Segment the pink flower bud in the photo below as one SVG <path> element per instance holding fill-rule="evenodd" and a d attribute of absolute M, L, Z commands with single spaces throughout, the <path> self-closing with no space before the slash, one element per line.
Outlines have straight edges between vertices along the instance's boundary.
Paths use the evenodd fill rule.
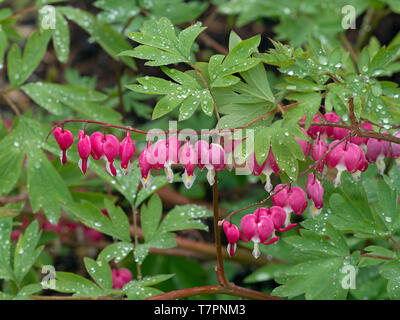
<path fill-rule="evenodd" d="M 248 214 L 243 217 L 241 221 L 241 228 L 245 237 L 250 241 L 254 243 L 253 255 L 256 259 L 260 256 L 259 245 L 260 242 L 265 245 L 267 245 L 277 241 L 279 239 L 276 237 L 272 238 L 270 241 L 266 242 L 267 239 L 272 235 L 274 230 L 274 226 L 273 222 L 270 217 L 264 214 L 260 214 L 260 211 L 252 214 Z"/>
<path fill-rule="evenodd" d="M 152 167 L 152 163 L 155 163 L 155 160 L 153 158 L 153 154 L 151 145 L 149 141 L 146 148 L 142 151 L 140 155 L 138 160 L 140 169 L 141 171 L 141 181 L 144 188 L 148 188 L 152 181 L 152 177 L 150 171 Z"/>
<path fill-rule="evenodd" d="M 223 229 L 226 235 L 228 242 L 227 250 L 229 255 L 233 256 L 236 250 L 237 246 L 237 244 L 236 244 L 239 239 L 240 235 L 240 231 L 237 227 L 237 226 L 226 221 L 224 221 L 223 225 Z"/>
<path fill-rule="evenodd" d="M 121 268 L 119 269 L 112 269 L 113 290 L 114 289 L 121 290 L 125 285 L 126 284 L 132 280 L 132 274 L 129 269 L 125 268 Z"/>
<path fill-rule="evenodd" d="M 126 175 L 129 171 L 130 164 L 130 160 L 134 153 L 135 149 L 135 145 L 130 136 L 130 132 L 128 131 L 127 130 L 126 136 L 122 141 L 119 148 L 119 154 L 121 161 L 120 166 L 124 171 Z"/>
<path fill-rule="evenodd" d="M 62 164 L 65 164 L 67 160 L 67 156 L 66 151 L 73 143 L 74 139 L 72 134 L 69 130 L 65 130 L 58 127 L 54 129 L 54 136 L 61 150 L 60 159 Z"/>
<path fill-rule="evenodd" d="M 84 130 L 80 130 L 79 133 L 79 140 L 77 144 L 78 151 L 80 158 L 78 165 L 81 170 L 83 174 L 85 174 L 89 165 L 89 157 L 91 153 L 91 144 L 89 136 L 85 134 Z"/>
<path fill-rule="evenodd" d="M 310 212 L 313 217 L 320 214 L 320 210 L 322 209 L 323 205 L 323 198 L 324 190 L 320 182 L 315 176 L 312 172 L 308 176 L 308 180 L 306 184 L 306 189 L 307 195 L 310 200 L 311 198 L 313 202 L 311 207 L 310 208 Z"/>
<path fill-rule="evenodd" d="M 312 147 L 311 154 L 312 159 L 316 162 L 317 161 L 321 159 L 325 154 L 328 149 L 328 145 L 322 140 L 320 139 L 316 139 Z M 324 161 L 322 161 L 317 165 L 316 169 L 320 172 L 322 172 L 324 168 Z"/>
<path fill-rule="evenodd" d="M 194 168 L 197 163 L 197 159 L 198 157 L 196 152 L 189 140 L 186 140 L 183 147 L 180 149 L 180 153 L 179 158 L 181 164 L 185 167 L 185 171 L 182 177 L 184 184 L 187 189 L 190 189 L 196 177 L 194 173 Z"/>

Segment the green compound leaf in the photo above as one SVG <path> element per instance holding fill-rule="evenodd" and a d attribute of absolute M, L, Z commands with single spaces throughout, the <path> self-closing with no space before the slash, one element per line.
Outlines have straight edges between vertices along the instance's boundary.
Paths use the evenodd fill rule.
<path fill-rule="evenodd" d="M 282 285 L 274 289 L 272 294 L 279 296 L 292 298 L 304 294 L 306 299 L 345 299 L 349 289 L 347 276 L 352 272 L 356 273 L 356 267 L 359 260 L 359 252 L 354 252 L 350 255 L 348 247 L 342 233 L 336 230 L 330 225 L 326 223 L 327 233 L 328 237 L 316 233 L 312 231 L 306 230 L 301 230 L 301 236 L 294 236 L 286 237 L 284 241 L 288 243 L 295 248 L 295 254 L 299 263 L 289 268 L 283 273 L 278 275 L 276 281 Z"/>
<path fill-rule="evenodd" d="M 215 55 L 211 57 L 208 67 L 208 72 L 210 76 L 211 83 L 211 87 L 225 87 L 233 85 L 239 82 L 239 78 L 232 75 L 232 74 L 248 70 L 256 66 L 261 61 L 257 58 L 250 58 L 251 54 L 256 51 L 261 39 L 259 35 L 242 41 L 232 48 L 232 49 L 226 57 L 223 55 Z"/>
<path fill-rule="evenodd" d="M 158 66 L 183 62 L 184 63 L 192 63 L 191 52 L 194 41 L 199 34 L 205 29 L 199 22 L 181 31 L 178 37 L 177 36 L 173 25 L 169 19 L 163 17 L 158 20 L 154 19 L 150 19 L 144 23 L 139 32 L 133 32 L 128 34 L 128 37 L 141 44 L 132 50 L 127 50 L 120 53 L 120 56 L 128 56 L 148 60 L 150 60 L 144 64 L 151 66 Z"/>
<path fill-rule="evenodd" d="M 175 82 L 170 81 L 159 78 L 146 76 L 146 77 L 138 78 L 137 80 L 141 85 L 128 85 L 127 88 L 136 92 L 150 94 L 165 95 L 157 103 L 153 111 L 152 119 L 156 119 L 159 118 L 170 112 L 180 105 L 181 105 L 179 118 L 180 121 L 185 120 L 191 117 L 200 105 L 202 110 L 206 115 L 211 116 L 213 112 L 213 100 L 211 94 L 199 79 L 191 72 L 182 72 L 178 70 L 162 67 L 162 71 L 175 81 Z"/>

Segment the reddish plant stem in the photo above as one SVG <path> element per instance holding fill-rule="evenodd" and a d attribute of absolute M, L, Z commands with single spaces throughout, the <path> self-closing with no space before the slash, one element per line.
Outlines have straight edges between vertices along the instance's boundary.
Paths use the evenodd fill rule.
<path fill-rule="evenodd" d="M 400 250 L 400 246 L 398 242 L 391 236 L 387 237 L 391 240 L 398 250 Z"/>
<path fill-rule="evenodd" d="M 361 254 L 360 257 L 369 258 L 379 259 L 384 260 L 393 260 L 393 258 L 380 256 L 376 255 L 365 254 Z"/>
<path fill-rule="evenodd" d="M 276 297 L 256 291 L 231 284 L 228 288 L 217 285 L 197 287 L 173 291 L 152 297 L 145 300 L 171 300 L 206 294 L 225 294 L 244 298 L 248 299 L 261 300 L 281 300 L 280 298 Z"/>
<path fill-rule="evenodd" d="M 218 187 L 218 175 L 215 171 L 215 181 L 212 187 L 213 193 L 213 208 L 214 228 L 214 232 L 216 252 L 218 265 L 216 268 L 217 278 L 220 285 L 224 287 L 228 287 L 228 281 L 225 274 L 224 270 L 222 250 L 221 243 L 221 239 L 220 232 L 218 224 L 219 216 L 219 210 Z"/>

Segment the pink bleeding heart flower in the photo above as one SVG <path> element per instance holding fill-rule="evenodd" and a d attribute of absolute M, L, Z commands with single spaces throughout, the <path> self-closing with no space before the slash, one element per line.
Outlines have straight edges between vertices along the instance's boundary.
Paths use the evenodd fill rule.
<path fill-rule="evenodd" d="M 210 146 L 208 142 L 204 140 L 198 140 L 195 144 L 195 149 L 197 153 L 198 158 L 197 161 L 197 167 L 201 169 L 205 167 L 210 164 L 210 154 L 209 156 L 210 150 Z"/>
<path fill-rule="evenodd" d="M 168 182 L 171 183 L 173 182 L 174 176 L 171 166 L 179 163 L 179 154 L 181 146 L 180 143 L 179 139 L 176 135 L 172 135 L 167 138 L 166 143 L 166 160 L 164 164 L 164 169 L 167 179 Z"/>
<path fill-rule="evenodd" d="M 399 144 L 392 142 L 391 141 L 390 153 L 390 157 L 391 157 L 396 160 L 398 168 L 400 169 L 400 144 Z M 393 134 L 393 135 L 398 138 L 400 138 L 400 131 L 398 131 Z"/>
<path fill-rule="evenodd" d="M 353 178 L 357 181 L 359 181 L 361 178 L 361 172 L 365 172 L 368 167 L 368 162 L 366 158 L 366 156 L 364 152 L 362 152 L 361 155 L 361 159 L 359 165 L 357 169 L 354 173 L 352 173 Z"/>
<path fill-rule="evenodd" d="M 207 165 L 208 171 L 207 175 L 207 179 L 210 185 L 213 185 L 215 181 L 215 171 L 221 171 L 225 168 L 226 164 L 225 157 L 225 152 L 221 145 L 215 143 L 211 143 L 209 147 L 209 164 Z"/>
<path fill-rule="evenodd" d="M 223 224 L 223 229 L 227 238 L 228 242 L 227 250 L 228 254 L 232 257 L 234 254 L 236 250 L 237 246 L 237 241 L 239 240 L 240 236 L 240 231 L 237 227 L 237 226 L 226 221 L 224 221 Z"/>
<path fill-rule="evenodd" d="M 163 169 L 166 161 L 167 159 L 167 145 L 165 140 L 164 139 L 160 139 L 155 143 L 153 144 L 152 149 L 152 153 L 154 161 L 153 166 L 154 169 L 159 170 Z"/>
<path fill-rule="evenodd" d="M 89 165 L 89 161 L 90 163 L 89 157 L 91 153 L 91 144 L 89 136 L 85 134 L 84 130 L 80 130 L 79 133 L 79 140 L 77 144 L 78 151 L 80 158 L 78 165 L 81 170 L 83 174 L 85 174 Z"/>
<path fill-rule="evenodd" d="M 62 164 L 65 164 L 67 161 L 67 154 L 66 152 L 68 148 L 70 148 L 73 143 L 74 139 L 72 133 L 68 130 L 57 127 L 58 128 L 55 128 L 53 133 L 56 140 L 61 150 L 60 159 Z"/>
<path fill-rule="evenodd" d="M 250 156 L 250 160 L 248 164 L 249 168 L 253 174 L 257 176 L 261 174 L 262 172 L 266 177 L 265 191 L 269 192 L 271 191 L 273 187 L 271 182 L 270 177 L 272 173 L 280 174 L 281 172 L 280 168 L 276 162 L 274 155 L 271 148 L 270 147 L 268 155 L 264 162 L 261 166 L 257 163 L 255 155 L 253 152 Z"/>
<path fill-rule="evenodd" d="M 222 171 L 225 167 L 226 163 L 225 162 L 225 152 L 221 145 L 216 143 L 212 143 L 210 144 L 209 155 L 209 161 L 216 171 Z"/>
<path fill-rule="evenodd" d="M 116 170 L 113 163 L 115 158 L 118 156 L 120 144 L 118 140 L 114 135 L 108 134 L 105 138 L 105 143 L 104 141 L 103 148 L 104 156 L 106 157 L 107 161 L 107 170 L 111 175 L 116 176 L 117 174 Z"/>
<path fill-rule="evenodd" d="M 98 160 L 101 158 L 105 158 L 107 162 L 106 166 L 107 170 L 111 175 L 116 176 L 116 170 L 113 164 L 114 159 L 117 157 L 119 150 L 120 145 L 118 139 L 113 135 L 109 134 L 105 136 L 100 132 L 95 132 L 90 136 L 91 150 L 92 157 L 96 160 Z"/>
<path fill-rule="evenodd" d="M 351 142 L 358 145 L 366 145 L 368 141 L 369 138 L 365 137 L 361 137 L 355 136 L 350 138 L 350 142 Z M 367 131 L 372 131 L 372 129 L 373 129 L 371 124 L 366 122 L 366 123 L 361 124 L 361 127 Z"/>
<path fill-rule="evenodd" d="M 274 190 L 274 194 L 272 197 L 272 201 L 274 206 L 278 206 L 283 208 L 287 214 L 286 219 L 284 226 L 286 227 L 290 225 L 290 213 L 293 212 L 297 215 L 302 214 L 306 208 L 308 204 L 305 193 L 300 187 L 295 186 L 290 188 L 282 184 L 278 184 Z"/>
<path fill-rule="evenodd" d="M 324 116 L 327 121 L 331 122 L 336 123 L 341 121 L 341 118 L 333 111 L 329 113 L 326 113 Z M 334 138 L 334 127 L 327 127 L 329 126 L 323 128 L 323 130 L 326 136 L 331 139 Z"/>
<path fill-rule="evenodd" d="M 153 155 L 152 147 L 150 141 L 148 141 L 148 143 L 146 147 L 141 153 L 138 160 L 140 169 L 141 171 L 141 181 L 144 188 L 147 189 L 151 183 L 152 181 L 152 176 L 150 170 L 155 162 Z"/>
<path fill-rule="evenodd" d="M 132 280 L 132 274 L 129 269 L 125 268 L 121 268 L 119 269 L 112 269 L 112 278 L 113 284 L 112 288 L 114 289 L 121 290 L 125 285 L 126 284 Z"/>
<path fill-rule="evenodd" d="M 340 179 L 342 172 L 346 170 L 350 173 L 355 173 L 361 166 L 363 162 L 363 151 L 361 147 L 357 145 L 350 142 L 342 142 L 337 145 L 338 141 L 333 141 L 330 146 L 336 146 L 328 154 L 326 158 L 326 163 L 329 168 L 336 168 L 338 172 L 334 182 L 335 187 L 340 186 Z"/>
<path fill-rule="evenodd" d="M 316 162 L 322 158 L 324 156 L 328 149 L 328 146 L 325 141 L 321 140 L 322 139 L 319 139 L 315 140 L 313 146 L 312 145 L 311 155 L 312 159 Z M 322 173 L 324 169 L 324 161 L 322 161 L 317 165 L 316 169 L 320 172 Z"/>
<path fill-rule="evenodd" d="M 126 136 L 122 141 L 120 144 L 119 150 L 119 154 L 121 161 L 120 165 L 122 170 L 127 174 L 128 174 L 130 170 L 130 160 L 133 155 L 135 151 L 135 145 L 130 136 L 130 132 L 128 131 L 127 130 Z"/>
<path fill-rule="evenodd" d="M 293 223 L 294 224 L 287 223 L 288 219 L 288 215 L 284 209 L 282 207 L 278 206 L 272 206 L 269 210 L 269 214 L 273 222 L 275 230 L 281 232 L 283 232 L 292 229 L 297 224 Z M 286 224 L 288 225 L 286 227 L 285 224 Z"/>
<path fill-rule="evenodd" d="M 378 171 L 382 176 L 384 172 L 386 167 L 384 160 L 385 157 L 389 156 L 389 148 L 390 144 L 387 141 L 370 138 L 367 142 L 367 150 L 366 157 L 369 163 L 377 163 Z"/>
<path fill-rule="evenodd" d="M 299 144 L 303 152 L 305 158 L 309 157 L 308 156 L 312 145 L 311 144 L 308 140 L 304 140 L 299 138 L 295 136 L 295 139 Z M 306 129 L 302 128 L 301 129 L 304 135 L 308 138 L 309 138 L 309 136 L 305 130 Z"/>
<path fill-rule="evenodd" d="M 214 167 L 210 162 L 212 159 L 211 151 L 210 149 L 210 145 L 207 141 L 203 140 L 198 140 L 195 144 L 195 148 L 197 155 L 197 167 L 201 169 L 206 168 L 208 172 L 207 173 L 207 179 L 210 185 L 213 185 L 215 182 L 215 171 Z"/>
<path fill-rule="evenodd" d="M 197 163 L 197 157 L 198 159 L 197 153 L 194 148 L 192 144 L 187 140 L 186 140 L 183 146 L 180 150 L 180 152 L 179 159 L 181 164 L 185 167 L 185 171 L 182 177 L 184 184 L 187 189 L 190 189 L 193 184 L 196 177 L 195 173 L 194 172 L 194 168 Z"/>
<path fill-rule="evenodd" d="M 91 135 L 90 139 L 91 145 L 91 152 L 93 159 L 98 160 L 104 156 L 103 144 L 105 139 L 103 134 L 100 132 L 95 132 Z"/>
<path fill-rule="evenodd" d="M 268 238 L 273 234 L 274 228 L 274 224 L 271 218 L 266 214 L 262 214 L 259 209 L 252 214 L 248 214 L 243 217 L 240 225 L 243 232 L 244 236 L 248 241 L 252 241 L 254 244 L 254 248 L 252 254 L 256 259 L 260 256 L 259 245 L 260 242 L 265 245 L 271 244 L 277 241 L 279 237 L 273 237 L 267 242 Z"/>
<path fill-rule="evenodd" d="M 321 210 L 323 206 L 323 198 L 324 190 L 321 183 L 320 182 L 315 176 L 312 172 L 308 175 L 308 179 L 306 185 L 306 189 L 307 195 L 309 199 L 312 199 L 312 204 L 310 207 L 310 212 L 313 218 L 314 217 L 320 214 Z"/>

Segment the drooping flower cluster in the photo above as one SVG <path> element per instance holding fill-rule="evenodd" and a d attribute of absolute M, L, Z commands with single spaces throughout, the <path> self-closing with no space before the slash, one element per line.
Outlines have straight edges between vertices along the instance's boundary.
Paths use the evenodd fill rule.
<path fill-rule="evenodd" d="M 399 144 L 389 142 L 372 138 L 353 136 L 341 142 L 339 141 L 343 139 L 350 133 L 349 129 L 339 127 L 319 126 L 311 126 L 307 132 L 314 141 L 311 150 L 311 156 L 314 161 L 318 161 L 324 156 L 329 148 L 335 147 L 332 151 L 328 153 L 323 161 L 319 162 L 317 169 L 323 177 L 326 167 L 331 168 L 336 168 L 338 173 L 334 182 L 335 186 L 340 185 L 340 178 L 343 171 L 347 171 L 353 174 L 353 178 L 360 180 L 360 174 L 368 168 L 368 164 L 372 164 L 376 163 L 380 174 L 383 174 L 385 167 L 384 157 L 393 157 L 396 161 L 399 168 L 400 166 L 400 148 Z M 323 115 L 326 121 L 337 123 L 342 120 L 333 112 Z M 371 123 L 365 122 L 360 125 L 363 130 L 370 131 L 373 129 Z M 321 121 L 318 114 L 312 120 L 316 122 Z M 400 130 L 393 135 L 399 138 Z M 328 139 L 332 139 L 329 145 Z M 301 120 L 305 120 L 304 116 Z"/>
<path fill-rule="evenodd" d="M 110 134 L 105 135 L 100 132 L 94 132 L 90 137 L 82 130 L 80 130 L 78 139 L 77 147 L 80 158 L 78 164 L 81 170 L 84 174 L 86 173 L 90 163 L 90 154 L 94 160 L 105 159 L 107 171 L 115 177 L 117 173 L 114 164 L 115 159 L 119 154 L 121 161 L 120 165 L 126 174 L 130 171 L 130 160 L 135 150 L 135 145 L 130 136 L 129 130 L 121 143 L 118 140 L 114 135 Z M 65 164 L 67 160 L 67 149 L 69 149 L 73 143 L 74 139 L 72 133 L 68 130 L 56 127 L 54 131 L 54 136 L 61 150 L 61 156 L 60 156 L 62 164 Z"/>
<path fill-rule="evenodd" d="M 152 145 L 149 141 L 146 147 L 141 153 L 139 159 L 139 164 L 141 171 L 141 180 L 144 187 L 146 188 L 150 185 L 152 180 L 151 169 L 158 170 L 165 170 L 167 181 L 173 183 L 173 172 L 170 166 L 180 164 L 185 168 L 182 178 L 184 185 L 189 189 L 193 184 L 196 178 L 195 167 L 200 169 L 207 168 L 207 178 L 210 185 L 213 185 L 215 181 L 215 171 L 220 171 L 224 169 L 226 165 L 225 152 L 220 144 L 213 143 L 209 144 L 206 140 L 200 140 L 193 144 L 188 140 L 181 144 L 177 136 L 171 136 L 166 140 L 160 139 Z"/>
<path fill-rule="evenodd" d="M 293 210 L 290 205 L 296 208 L 303 208 L 301 212 L 296 210 L 297 214 L 301 214 L 307 206 L 307 202 L 305 199 L 305 195 L 303 190 L 300 187 L 298 191 L 286 190 L 282 197 L 278 198 L 277 202 L 281 201 L 286 206 L 275 205 L 269 208 L 262 207 L 257 209 L 251 214 L 247 214 L 241 219 L 240 226 L 241 230 L 235 225 L 227 221 L 223 221 L 223 228 L 227 238 L 228 242 L 227 250 L 229 255 L 233 256 L 237 247 L 237 241 L 240 239 L 246 242 L 252 241 L 254 245 L 253 256 L 257 259 L 260 255 L 259 244 L 268 245 L 278 241 L 278 236 L 276 236 L 276 232 L 284 232 L 293 228 L 296 224 L 290 223 L 290 214 Z M 299 195 L 302 191 L 303 195 Z"/>
<path fill-rule="evenodd" d="M 165 139 L 159 139 L 153 145 L 149 141 L 146 147 L 141 152 L 138 160 L 141 173 L 141 181 L 144 187 L 148 188 L 152 182 L 151 170 L 160 170 L 164 169 L 167 181 L 172 184 L 174 176 L 171 166 L 180 164 L 185 168 L 182 178 L 186 188 L 190 189 L 196 178 L 195 167 L 207 169 L 207 178 L 210 185 L 213 185 L 215 181 L 215 172 L 223 170 L 227 164 L 223 147 L 217 143 L 210 143 L 204 140 L 199 140 L 194 144 L 187 140 L 182 144 L 176 135 L 172 135 Z M 135 145 L 130 136 L 129 130 L 121 143 L 118 140 L 114 135 L 109 134 L 105 135 L 100 132 L 94 132 L 90 137 L 82 130 L 79 131 L 79 140 L 77 146 L 80 159 L 78 164 L 85 175 L 90 163 L 90 154 L 94 160 L 98 160 L 102 158 L 106 161 L 106 166 L 107 170 L 111 175 L 116 176 L 117 172 L 114 165 L 115 158 L 119 155 L 121 160 L 120 166 L 127 175 L 131 168 L 130 160 L 135 152 Z M 66 160 L 67 149 L 71 146 L 74 140 L 71 132 L 57 127 L 54 131 L 54 135 L 61 149 L 61 154 L 62 164 L 65 164 Z"/>

